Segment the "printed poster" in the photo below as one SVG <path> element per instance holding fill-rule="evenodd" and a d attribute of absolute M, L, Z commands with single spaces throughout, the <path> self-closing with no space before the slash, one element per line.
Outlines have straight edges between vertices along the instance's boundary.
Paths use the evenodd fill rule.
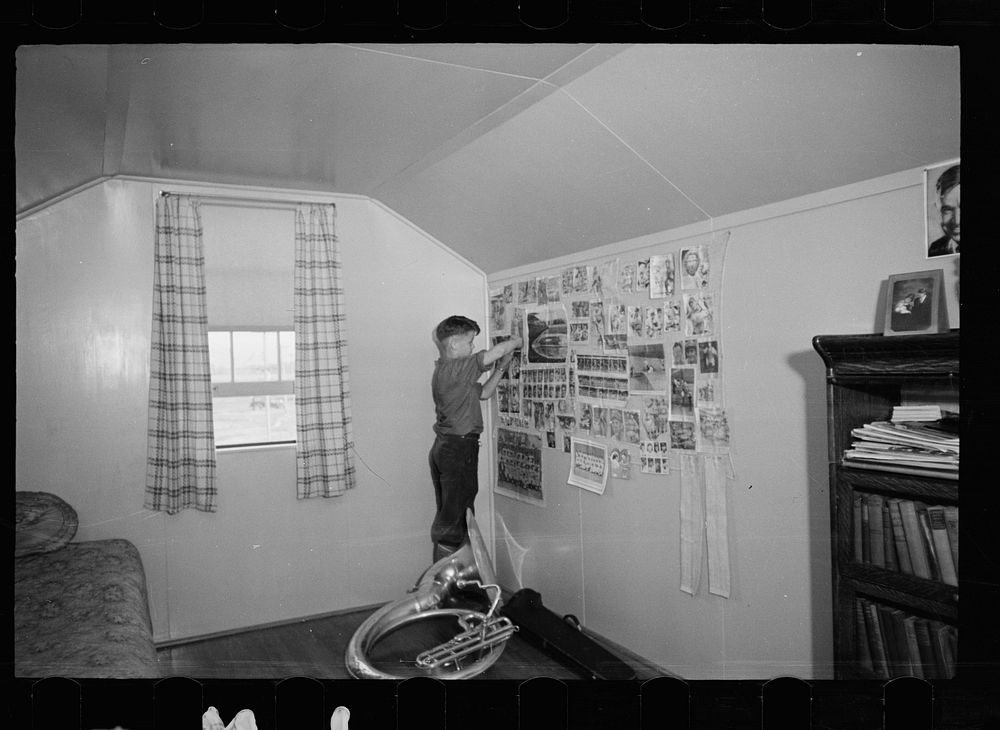
<path fill-rule="evenodd" d="M 527 334 L 527 341 L 525 345 L 527 363 L 563 363 L 567 360 L 568 344 L 567 319 L 565 306 L 559 303 L 544 306 L 530 307 L 525 310 L 525 325 L 524 329 Z"/>
<path fill-rule="evenodd" d="M 719 378 L 715 375 L 700 375 L 697 380 L 697 407 L 701 408 L 717 406 L 721 403 L 721 387 Z"/>
<path fill-rule="evenodd" d="M 670 474 L 669 448 L 669 443 L 664 441 L 642 441 L 640 444 L 640 472 L 648 474 Z"/>
<path fill-rule="evenodd" d="M 643 411 L 642 424 L 647 440 L 666 442 L 669 436 L 670 402 L 666 396 L 643 398 Z"/>
<path fill-rule="evenodd" d="M 631 479 L 631 455 L 629 447 L 617 447 L 611 449 L 610 460 L 611 465 L 610 468 L 611 477 L 619 479 Z"/>
<path fill-rule="evenodd" d="M 674 254 L 670 254 L 650 256 L 649 265 L 649 290 L 650 298 L 665 298 L 673 295 L 675 290 L 675 275 Z"/>
<path fill-rule="evenodd" d="M 682 249 L 680 253 L 682 288 L 686 290 L 707 288 L 709 283 L 709 260 L 707 247 L 697 246 L 695 247 Z"/>
<path fill-rule="evenodd" d="M 667 389 L 667 377 L 664 348 L 662 343 L 651 344 L 633 345 L 628 346 L 629 360 L 629 388 L 631 393 L 665 393 Z"/>
<path fill-rule="evenodd" d="M 634 263 L 625 263 L 620 266 L 619 274 L 618 291 L 621 293 L 633 293 L 635 286 L 636 272 Z"/>
<path fill-rule="evenodd" d="M 492 333 L 496 335 L 507 334 L 509 325 L 507 318 L 507 309 L 505 297 L 503 290 L 498 290 L 490 293 L 490 328 Z"/>
<path fill-rule="evenodd" d="M 719 354 L 718 341 L 712 340 L 698 343 L 699 361 L 699 366 L 701 374 L 713 374 L 718 373 L 719 365 Z"/>
<path fill-rule="evenodd" d="M 690 419 L 694 417 L 694 385 L 695 379 L 694 368 L 690 367 L 671 368 L 671 416 L 677 420 L 681 418 Z"/>
<path fill-rule="evenodd" d="M 695 425 L 693 421 L 672 421 L 669 422 L 670 428 L 670 443 L 671 449 L 686 451 L 695 451 L 697 446 L 696 440 Z"/>
<path fill-rule="evenodd" d="M 662 306 L 663 316 L 663 332 L 666 333 L 680 332 L 682 319 L 681 312 L 681 302 L 675 299 L 669 299 L 664 301 Z"/>
<path fill-rule="evenodd" d="M 606 485 L 609 471 L 607 447 L 602 444 L 576 438 L 571 438 L 571 447 L 570 470 L 567 483 L 603 495 Z"/>
<path fill-rule="evenodd" d="M 698 449 L 704 452 L 720 454 L 729 452 L 730 438 L 730 430 L 725 410 L 716 408 L 703 408 L 698 411 L 699 439 Z"/>
<path fill-rule="evenodd" d="M 684 302 L 685 322 L 685 335 L 692 336 L 709 335 L 714 333 L 714 303 L 712 294 L 685 294 L 683 298 Z"/>
<path fill-rule="evenodd" d="M 498 474 L 495 492 L 521 500 L 545 506 L 542 486 L 542 452 L 541 437 L 536 434 L 499 428 L 497 440 L 497 456 Z"/>

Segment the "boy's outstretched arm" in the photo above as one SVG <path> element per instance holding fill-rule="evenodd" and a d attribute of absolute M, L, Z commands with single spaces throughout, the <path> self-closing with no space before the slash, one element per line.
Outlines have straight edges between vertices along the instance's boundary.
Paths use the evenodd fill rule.
<path fill-rule="evenodd" d="M 504 357 L 513 353 L 513 351 L 521 347 L 523 343 L 522 337 L 514 336 L 506 340 L 499 342 L 491 348 L 485 352 L 483 360 L 484 365 L 489 365 Z"/>
<path fill-rule="evenodd" d="M 487 400 L 492 396 L 504 372 L 508 366 L 513 356 L 513 350 L 502 356 L 487 380 L 483 383 L 480 395 L 480 400 Z"/>
<path fill-rule="evenodd" d="M 504 371 L 511 361 L 514 351 L 521 346 L 523 341 L 521 337 L 515 336 L 498 343 L 484 353 L 483 361 L 486 366 L 500 360 L 487 380 L 483 383 L 480 395 L 480 400 L 486 400 L 492 397 Z"/>

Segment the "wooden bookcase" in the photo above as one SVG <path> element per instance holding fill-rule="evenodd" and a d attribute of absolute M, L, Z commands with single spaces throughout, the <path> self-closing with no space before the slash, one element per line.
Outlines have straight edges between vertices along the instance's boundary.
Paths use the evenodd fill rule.
<path fill-rule="evenodd" d="M 958 480 L 863 470 L 842 466 L 842 456 L 853 440 L 851 431 L 875 420 L 888 421 L 894 405 L 920 402 L 924 393 L 931 402 L 958 402 L 959 374 L 959 332 L 954 330 L 938 334 L 890 336 L 874 335 L 817 335 L 812 344 L 826 365 L 827 414 L 830 485 L 835 676 L 839 679 L 878 678 L 860 654 L 857 603 L 858 598 L 892 607 L 922 619 L 958 626 L 958 587 L 855 560 L 853 497 L 859 492 L 940 505 L 958 505 Z M 889 676 L 908 674 L 897 667 Z M 932 677 L 934 667 L 922 667 Z"/>

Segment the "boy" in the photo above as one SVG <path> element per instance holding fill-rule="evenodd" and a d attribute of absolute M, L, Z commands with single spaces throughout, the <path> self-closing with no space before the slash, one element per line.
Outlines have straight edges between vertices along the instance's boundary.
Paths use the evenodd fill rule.
<path fill-rule="evenodd" d="M 440 353 L 432 378 L 432 393 L 435 405 L 436 420 L 433 426 L 436 437 L 429 456 L 430 469 L 435 493 L 436 511 L 431 530 L 434 562 L 455 551 L 465 539 L 467 532 L 465 517 L 466 509 L 474 509 L 474 500 L 478 491 L 478 464 L 479 436 L 484 428 L 480 402 L 490 398 L 517 348 L 522 345 L 522 339 L 516 336 L 501 342 L 488 350 L 473 351 L 473 339 L 480 331 L 478 323 L 466 317 L 454 315 L 440 322 L 434 330 L 434 339 Z M 493 371 L 484 383 L 479 383 L 480 375 L 494 365 Z"/>

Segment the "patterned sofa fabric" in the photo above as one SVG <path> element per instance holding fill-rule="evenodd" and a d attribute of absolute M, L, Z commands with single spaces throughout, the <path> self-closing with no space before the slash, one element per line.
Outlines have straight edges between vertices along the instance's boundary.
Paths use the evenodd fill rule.
<path fill-rule="evenodd" d="M 14 558 L 14 675 L 18 677 L 125 678 L 158 676 L 156 653 L 153 642 L 144 570 L 137 548 L 126 539 L 110 539 L 69 543 L 57 550 Z"/>

